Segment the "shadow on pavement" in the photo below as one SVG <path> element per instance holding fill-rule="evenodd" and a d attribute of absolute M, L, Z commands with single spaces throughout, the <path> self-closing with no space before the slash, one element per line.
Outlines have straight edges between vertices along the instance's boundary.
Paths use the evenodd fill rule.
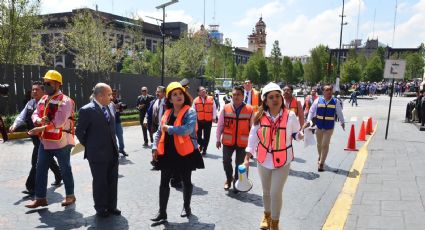
<path fill-rule="evenodd" d="M 251 203 L 259 207 L 263 207 L 263 203 L 262 196 L 261 196 L 247 192 L 246 193 L 240 192 L 236 194 L 235 194 L 232 192 L 228 192 L 226 195 L 231 198 L 238 200 L 245 203 Z"/>
<path fill-rule="evenodd" d="M 162 223 L 164 224 L 164 230 L 175 229 L 180 229 L 184 230 L 189 229 L 200 229 L 211 230 L 215 229 L 215 224 L 209 223 L 200 223 L 197 216 L 192 214 L 188 219 L 189 221 L 185 223 L 180 223 L 166 222 Z"/>
<path fill-rule="evenodd" d="M 346 176 L 352 178 L 356 178 L 360 175 L 359 174 L 358 170 L 355 169 L 351 172 L 350 172 L 346 170 L 335 168 L 330 167 L 326 165 L 325 166 L 325 171 L 333 172 L 334 173 L 340 175 Z"/>
<path fill-rule="evenodd" d="M 204 188 L 198 187 L 193 184 L 193 190 L 192 195 L 203 196 L 203 195 L 207 195 L 208 193 L 208 191 L 204 190 L 202 189 Z M 176 191 L 183 192 L 183 188 L 181 187 L 178 188 L 172 187 L 175 188 Z"/>
<path fill-rule="evenodd" d="M 294 160 L 295 162 L 300 163 L 306 163 L 306 159 L 305 161 L 304 159 L 295 157 Z"/>
<path fill-rule="evenodd" d="M 23 202 L 29 201 L 33 199 L 33 196 L 31 195 L 26 195 L 24 196 L 19 200 L 13 203 L 15 205 L 19 205 Z"/>
<path fill-rule="evenodd" d="M 212 154 L 206 153 L 208 154 L 202 156 L 205 158 L 207 158 L 215 160 L 217 159 L 221 159 L 223 157 L 221 156 L 220 156 Z"/>
<path fill-rule="evenodd" d="M 289 176 L 293 176 L 303 178 L 307 180 L 314 180 L 320 177 L 320 175 L 316 173 L 312 172 L 297 171 L 297 170 L 290 169 Z"/>

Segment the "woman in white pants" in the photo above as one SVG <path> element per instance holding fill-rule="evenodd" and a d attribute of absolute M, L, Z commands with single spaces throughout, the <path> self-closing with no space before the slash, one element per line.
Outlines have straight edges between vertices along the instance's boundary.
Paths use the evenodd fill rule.
<path fill-rule="evenodd" d="M 297 117 L 294 113 L 286 108 L 283 103 L 283 93 L 280 87 L 274 83 L 269 83 L 263 89 L 261 97 L 263 101 L 262 105 L 255 116 L 253 126 L 250 131 L 248 145 L 246 149 L 247 153 L 244 164 L 248 169 L 250 157 L 256 152 L 258 164 L 258 170 L 261 180 L 263 191 L 263 195 L 264 215 L 260 225 L 260 229 L 265 229 L 278 230 L 280 213 L 282 206 L 282 198 L 283 188 L 288 176 L 291 162 L 294 158 L 292 147 L 292 139 L 299 140 L 303 138 L 303 134 L 299 131 L 300 127 Z"/>

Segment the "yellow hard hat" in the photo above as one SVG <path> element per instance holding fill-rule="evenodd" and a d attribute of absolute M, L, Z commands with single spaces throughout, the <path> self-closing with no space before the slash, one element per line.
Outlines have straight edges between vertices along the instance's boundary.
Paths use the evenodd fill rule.
<path fill-rule="evenodd" d="M 49 70 L 45 75 L 43 78 L 43 79 L 47 79 L 52 80 L 58 82 L 62 85 L 62 76 L 58 71 L 54 70 Z"/>
<path fill-rule="evenodd" d="M 184 92 L 185 92 L 185 88 L 178 82 L 172 82 L 167 86 L 166 91 L 166 97 L 168 97 L 168 95 L 172 90 L 176 89 L 180 89 Z"/>

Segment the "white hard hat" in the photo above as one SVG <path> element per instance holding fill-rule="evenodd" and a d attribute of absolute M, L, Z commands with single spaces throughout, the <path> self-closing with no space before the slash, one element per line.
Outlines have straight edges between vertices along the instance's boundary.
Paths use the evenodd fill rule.
<path fill-rule="evenodd" d="M 283 92 L 279 85 L 275 84 L 277 83 L 271 82 L 264 86 L 264 88 L 262 90 L 262 94 L 261 96 L 262 100 L 265 100 L 266 95 L 268 92 L 275 91 L 279 91 L 282 96 L 283 94 Z"/>

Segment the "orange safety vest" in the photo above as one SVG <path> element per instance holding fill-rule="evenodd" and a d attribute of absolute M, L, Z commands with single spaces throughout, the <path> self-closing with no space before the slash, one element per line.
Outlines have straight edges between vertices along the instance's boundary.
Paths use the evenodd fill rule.
<path fill-rule="evenodd" d="M 289 106 L 289 110 L 293 111 L 298 117 L 298 102 L 297 100 L 293 95 Z M 286 104 L 286 99 L 285 102 Z"/>
<path fill-rule="evenodd" d="M 44 95 L 40 100 L 37 105 L 38 109 L 38 115 L 41 119 L 41 117 L 47 116 L 50 121 L 54 119 L 59 107 L 63 103 L 68 101 L 74 105 L 74 101 L 70 98 L 66 96 L 62 93 L 58 93 L 60 94 L 55 95 L 50 99 L 48 101 L 48 95 Z M 74 109 L 72 109 L 72 113 L 70 118 L 69 118 L 71 122 L 69 130 L 63 130 L 63 128 L 56 128 L 53 124 L 49 124 L 43 132 L 42 131 L 41 137 L 42 139 L 52 141 L 60 141 L 63 136 L 62 132 L 67 132 L 74 135 Z"/>
<path fill-rule="evenodd" d="M 253 89 L 252 90 L 252 94 L 251 105 L 255 113 L 256 111 L 257 113 L 258 109 L 260 102 L 260 93 Z"/>
<path fill-rule="evenodd" d="M 307 115 L 309 111 L 311 106 L 313 103 L 318 97 L 317 95 L 314 97 L 313 97 L 310 95 L 306 97 L 305 102 L 305 106 L 304 111 Z"/>
<path fill-rule="evenodd" d="M 234 109 L 233 104 L 226 104 L 224 108 L 224 128 L 222 140 L 223 145 L 230 146 L 234 146 L 235 144 L 239 147 L 245 148 L 247 146 L 250 129 L 250 121 L 253 114 L 253 108 L 249 105 L 244 105 L 240 112 L 238 116 Z"/>
<path fill-rule="evenodd" d="M 209 122 L 213 120 L 213 107 L 214 101 L 213 97 L 209 96 L 206 97 L 205 102 L 204 104 L 202 100 L 199 96 L 194 101 L 197 114 L 197 119 L 200 121 L 204 121 L 204 120 Z"/>
<path fill-rule="evenodd" d="M 292 142 L 288 147 L 286 144 L 286 127 L 289 113 L 289 109 L 284 109 L 283 114 L 273 123 L 271 119 L 267 115 L 263 115 L 260 120 L 260 127 L 257 132 L 259 138 L 259 142 L 257 150 L 257 160 L 262 164 L 266 158 L 268 152 L 273 154 L 273 163 L 275 168 L 281 167 L 286 164 L 287 160 L 287 149 L 292 148 Z"/>
<path fill-rule="evenodd" d="M 174 142 L 175 147 L 179 155 L 184 156 L 186 156 L 194 152 L 194 146 L 191 139 L 190 135 L 186 135 L 182 136 L 182 135 L 173 134 Z M 190 108 L 190 106 L 186 105 L 185 105 L 178 114 L 173 126 L 181 126 L 183 118 L 186 113 Z M 165 146 L 164 148 L 165 142 L 165 135 L 168 135 L 164 132 L 162 132 L 161 135 L 159 143 L 157 148 L 158 154 L 159 155 L 164 155 L 165 153 Z M 171 109 L 167 109 L 162 117 L 161 124 L 162 122 L 162 126 L 166 125 L 173 110 Z"/>

